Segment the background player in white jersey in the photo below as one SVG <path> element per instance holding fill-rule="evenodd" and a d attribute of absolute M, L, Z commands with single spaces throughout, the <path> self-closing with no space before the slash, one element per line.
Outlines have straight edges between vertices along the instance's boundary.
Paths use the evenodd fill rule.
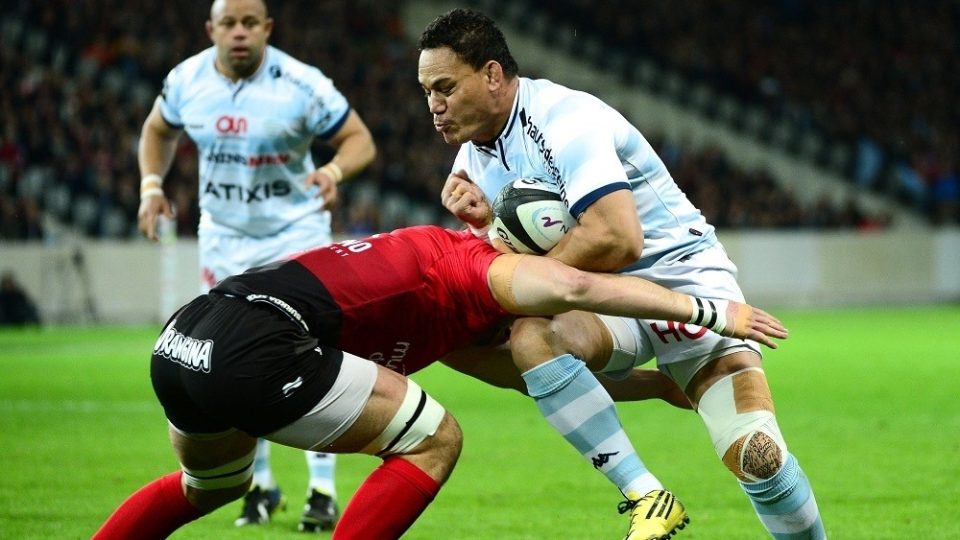
<path fill-rule="evenodd" d="M 162 188 L 162 179 L 171 166 L 179 136 L 186 130 L 199 149 L 200 226 L 198 232 L 202 287 L 204 292 L 226 277 L 304 249 L 331 242 L 331 217 L 327 208 L 337 200 L 337 183 L 358 173 L 375 158 L 375 146 L 368 128 L 326 75 L 267 44 L 273 24 L 263 0 L 215 0 L 205 29 L 214 45 L 177 65 L 166 78 L 162 91 L 144 125 L 139 150 L 141 181 L 140 229 L 149 239 L 156 239 L 156 220 L 160 214 L 174 215 Z M 307 531 L 333 528 L 337 513 L 333 455 L 306 452 L 310 475 L 306 508 L 299 529 Z M 259 441 L 253 487 L 246 497 L 237 526 L 266 522 L 284 500 L 269 465 L 269 442 Z M 310 147 L 316 137 L 327 142 L 337 150 L 332 160 L 316 169 Z"/>
<path fill-rule="evenodd" d="M 705 297 L 743 301 L 734 265 L 727 257 L 712 228 L 680 190 L 657 155 L 638 130 L 619 113 L 594 96 L 547 81 L 522 78 L 501 32 L 487 16 L 460 8 L 435 19 L 420 36 L 419 79 L 437 130 L 448 144 L 462 145 L 441 195 L 446 209 L 477 230 L 490 225 L 490 201 L 512 177 L 536 177 L 556 184 L 578 223 L 548 255 L 580 269 L 631 273 L 682 292 Z M 629 538 L 667 538 L 681 526 L 686 516 L 657 479 L 643 466 L 621 427 L 613 403 L 581 359 L 593 370 L 620 375 L 656 356 L 658 367 L 683 389 L 705 423 L 719 456 L 739 481 L 767 530 L 776 538 L 825 538 L 825 533 L 811 487 L 780 434 L 757 343 L 720 336 L 698 326 L 572 312 L 549 319 L 527 318 L 514 323 L 510 340 L 514 360 L 543 414 L 579 451 L 620 488 L 628 500 L 620 511 L 633 507 Z M 485 376 L 470 359 L 462 356 L 455 367 L 478 376 Z M 647 519 L 662 508 L 661 519 Z"/>

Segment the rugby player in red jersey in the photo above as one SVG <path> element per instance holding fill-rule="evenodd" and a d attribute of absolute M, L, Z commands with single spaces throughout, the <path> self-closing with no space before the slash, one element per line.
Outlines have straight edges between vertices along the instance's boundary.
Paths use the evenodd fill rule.
<path fill-rule="evenodd" d="M 164 538 L 177 528 L 243 495 L 249 486 L 257 436 L 303 450 L 378 455 L 385 460 L 359 487 L 334 530 L 333 539 L 398 538 L 427 507 L 451 472 L 462 448 L 462 435 L 454 418 L 412 381 L 405 377 L 482 335 L 511 315 L 549 315 L 576 309 L 622 316 L 660 318 L 705 326 L 724 335 L 749 338 L 775 348 L 772 338 L 787 337 L 781 322 L 760 309 L 732 301 L 711 301 L 677 293 L 636 277 L 583 272 L 546 257 L 501 253 L 470 233 L 423 225 L 301 252 L 287 259 L 229 277 L 173 314 L 154 346 L 151 368 L 153 386 L 168 418 L 171 441 L 182 468 L 149 484 L 128 498 L 101 527 L 94 538 Z"/>

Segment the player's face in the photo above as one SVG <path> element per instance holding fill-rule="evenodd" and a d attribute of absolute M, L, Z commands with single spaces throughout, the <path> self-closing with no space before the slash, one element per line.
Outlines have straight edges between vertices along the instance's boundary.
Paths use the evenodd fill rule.
<path fill-rule="evenodd" d="M 476 70 L 462 61 L 449 47 L 422 50 L 419 59 L 418 78 L 423 89 L 436 129 L 448 144 L 457 145 L 470 141 L 481 143 L 491 141 L 496 138 L 505 120 L 498 117 L 494 90 L 486 69 Z"/>
<path fill-rule="evenodd" d="M 258 68 L 262 60 L 268 37 L 272 29 L 273 21 L 267 16 L 265 6 L 261 0 L 216 0 L 211 9 L 211 18 L 206 25 L 208 34 L 217 49 L 217 67 L 225 75 L 234 80 L 252 75 Z"/>

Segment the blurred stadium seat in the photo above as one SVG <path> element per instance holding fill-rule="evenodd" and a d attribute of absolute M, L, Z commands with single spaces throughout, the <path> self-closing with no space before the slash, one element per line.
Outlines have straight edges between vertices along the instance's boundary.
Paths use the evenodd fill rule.
<path fill-rule="evenodd" d="M 848 37 L 830 32 L 838 23 L 822 14 L 861 14 L 854 2 L 802 4 L 778 1 L 755 9 L 743 4 L 669 6 L 651 0 L 626 3 L 614 0 L 560 0 L 550 3 L 515 0 L 479 0 L 472 4 L 499 18 L 510 19 L 561 53 L 576 55 L 709 118 L 851 179 L 851 184 L 889 197 L 924 213 L 931 223 L 957 223 L 957 145 L 960 122 L 952 105 L 960 91 L 948 65 L 957 58 L 957 41 L 945 49 L 940 34 L 957 35 L 959 15 L 955 3 L 879 4 L 865 23 L 852 25 Z M 37 204 L 51 219 L 68 220 L 87 234 L 135 238 L 137 171 L 135 152 L 140 127 L 167 71 L 181 60 L 209 45 L 202 26 L 209 5 L 185 0 L 156 5 L 145 0 L 94 0 L 79 7 L 67 0 L 17 2 L 8 9 L 0 26 L 0 54 L 4 95 L 0 103 L 0 198 L 6 213 L 24 218 L 30 204 Z M 451 223 L 437 196 L 454 154 L 434 133 L 415 81 L 417 51 L 403 31 L 400 3 L 359 0 L 312 3 L 290 2 L 270 4 L 277 26 L 272 42 L 327 72 L 368 122 L 381 151 L 376 163 L 346 187 L 334 221 L 338 234 L 426 221 Z M 732 220 L 733 209 L 697 198 L 716 195 L 702 184 L 715 183 L 721 195 L 746 178 L 769 178 L 768 172 L 739 170 L 726 158 L 718 169 L 715 153 L 647 133 L 675 161 L 668 164 L 711 220 L 728 227 L 858 227 L 844 206 L 799 208 L 774 220 L 763 209 Z M 918 25 L 911 33 L 935 33 L 919 50 L 927 61 L 910 63 L 919 51 L 901 51 L 882 72 L 868 56 L 865 26 L 885 16 Z M 190 237 L 196 231 L 196 167 L 173 168 L 167 181 L 186 193 L 177 232 Z M 922 84 L 905 95 L 931 97 L 917 101 L 917 108 L 883 85 Z M 890 51 L 898 35 L 886 35 L 890 25 L 878 25 L 879 51 Z M 859 70 L 831 73 L 840 52 Z M 24 238 L 24 228 L 13 225 L 0 228 L 1 237 Z M 795 28 L 804 28 L 804 51 L 794 47 Z M 861 220 L 884 223 L 888 216 L 869 216 L 860 208 Z M 338 21 L 334 24 L 302 25 L 303 20 Z M 755 198 L 779 188 L 773 180 Z M 793 194 L 783 189 L 775 196 L 788 201 Z M 688 162 L 704 168 L 680 171 Z M 520 66 L 524 75 L 536 75 L 526 66 Z M 815 64 L 818 53 L 826 65 Z"/>

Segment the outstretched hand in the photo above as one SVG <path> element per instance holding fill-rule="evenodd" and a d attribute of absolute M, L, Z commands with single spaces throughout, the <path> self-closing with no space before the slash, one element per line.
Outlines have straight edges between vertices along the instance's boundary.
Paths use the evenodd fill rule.
<path fill-rule="evenodd" d="M 778 319 L 763 310 L 744 303 L 729 301 L 726 310 L 726 327 L 722 335 L 753 340 L 765 345 L 770 348 L 775 349 L 779 346 L 770 338 L 784 339 L 788 338 L 788 331 Z"/>

